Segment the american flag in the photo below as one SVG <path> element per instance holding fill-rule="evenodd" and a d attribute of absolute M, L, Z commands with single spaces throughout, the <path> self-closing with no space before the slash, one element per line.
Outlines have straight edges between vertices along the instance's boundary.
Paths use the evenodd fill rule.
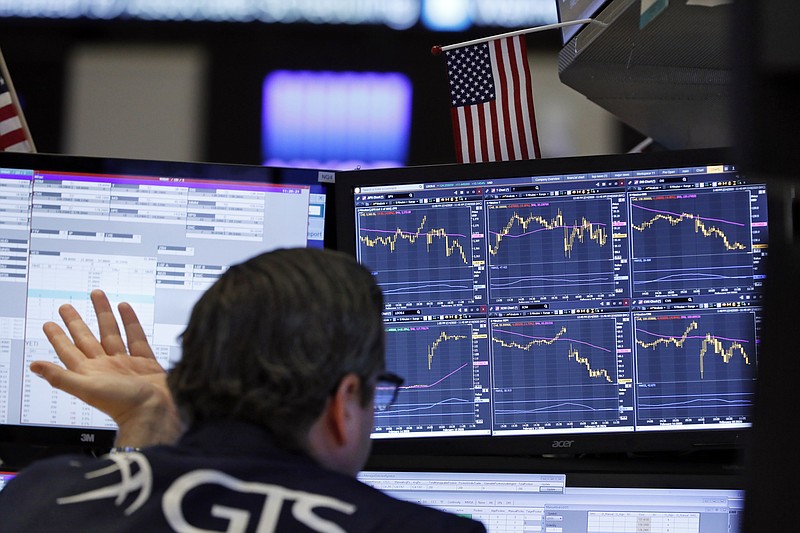
<path fill-rule="evenodd" d="M 18 105 L 16 98 L 4 60 L 0 53 L 0 151 L 29 152 L 35 151 L 33 142 L 28 132 L 22 112 Z"/>
<path fill-rule="evenodd" d="M 459 163 L 540 158 L 540 152 L 534 111 L 532 90 L 524 34 L 446 50 L 448 75 L 451 94 L 451 111 L 457 156 Z"/>

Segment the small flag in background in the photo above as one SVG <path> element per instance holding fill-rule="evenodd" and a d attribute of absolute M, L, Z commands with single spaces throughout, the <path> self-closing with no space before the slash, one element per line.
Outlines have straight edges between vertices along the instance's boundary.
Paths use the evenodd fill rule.
<path fill-rule="evenodd" d="M 0 151 L 29 152 L 35 152 L 35 148 L 16 97 L 5 62 L 0 51 Z"/>
<path fill-rule="evenodd" d="M 447 66 L 451 97 L 451 112 L 458 162 L 462 163 L 507 160 L 533 159 L 541 157 L 538 141 L 529 68 L 524 35 L 518 35 L 446 50 Z"/>

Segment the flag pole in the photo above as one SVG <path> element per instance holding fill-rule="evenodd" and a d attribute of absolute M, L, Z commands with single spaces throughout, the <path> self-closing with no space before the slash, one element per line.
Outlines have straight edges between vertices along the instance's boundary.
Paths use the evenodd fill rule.
<path fill-rule="evenodd" d="M 17 112 L 21 127 L 28 143 L 29 143 L 31 152 L 35 153 L 36 151 L 32 136 L 30 132 L 15 91 L 6 64 L 2 51 L 0 49 L 0 73 L 5 81 L 12 103 Z"/>
<path fill-rule="evenodd" d="M 573 25 L 584 24 L 595 22 L 596 19 L 586 18 L 534 27 L 509 32 L 498 35 L 476 39 L 455 44 L 442 46 L 437 45 L 432 47 L 431 52 L 434 55 L 438 55 L 443 52 L 454 49 L 477 44 L 480 44 L 494 40 L 526 34 L 560 28 Z"/>

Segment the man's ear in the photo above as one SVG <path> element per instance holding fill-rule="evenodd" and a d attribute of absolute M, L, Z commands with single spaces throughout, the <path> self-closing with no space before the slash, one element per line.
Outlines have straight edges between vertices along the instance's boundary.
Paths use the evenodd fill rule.
<path fill-rule="evenodd" d="M 311 456 L 326 468 L 353 476 L 364 466 L 369 452 L 369 432 L 372 422 L 372 409 L 362 404 L 363 387 L 367 386 L 357 374 L 349 373 L 342 378 L 335 391 L 328 398 L 321 414 L 312 425 L 308 434 L 308 451 Z"/>
<path fill-rule="evenodd" d="M 360 378 L 356 374 L 350 373 L 343 377 L 328 404 L 325 411 L 326 425 L 329 432 L 329 437 L 339 446 L 347 444 L 349 440 L 357 436 L 359 419 L 357 409 L 363 409 L 361 402 L 361 389 L 363 385 Z"/>

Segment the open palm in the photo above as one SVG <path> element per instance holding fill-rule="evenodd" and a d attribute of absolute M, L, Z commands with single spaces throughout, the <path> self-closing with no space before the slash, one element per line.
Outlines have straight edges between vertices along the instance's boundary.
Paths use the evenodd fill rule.
<path fill-rule="evenodd" d="M 59 313 L 70 335 L 54 322 L 46 322 L 42 328 L 64 366 L 44 361 L 33 362 L 30 368 L 54 387 L 73 395 L 110 416 L 118 425 L 117 446 L 139 446 L 173 442 L 181 434 L 181 425 L 166 383 L 166 373 L 156 359 L 135 313 L 128 303 L 121 303 L 118 308 L 126 332 L 127 346 L 121 335 L 120 330 L 107 297 L 101 290 L 91 292 L 91 298 L 99 326 L 100 340 L 96 338 L 77 311 L 70 304 L 60 306 Z"/>

